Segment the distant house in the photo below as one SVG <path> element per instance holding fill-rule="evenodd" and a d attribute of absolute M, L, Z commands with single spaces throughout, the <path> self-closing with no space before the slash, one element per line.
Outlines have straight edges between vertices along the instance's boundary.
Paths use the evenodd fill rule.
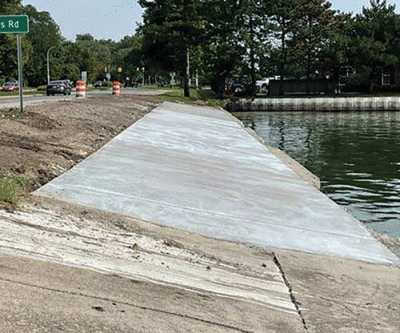
<path fill-rule="evenodd" d="M 400 89 L 400 71 L 398 68 L 397 70 L 387 71 L 383 71 L 381 77 L 381 86 L 389 86 L 396 87 Z"/>
<path fill-rule="evenodd" d="M 340 82 L 345 83 L 345 91 L 370 91 L 371 93 L 371 88 L 375 89 L 379 91 L 387 91 L 400 90 L 400 70 L 393 67 L 389 67 L 383 70 L 371 80 L 370 75 L 362 75 L 364 76 L 358 74 L 356 68 L 349 66 L 343 66 L 340 70 Z M 355 80 L 350 80 L 353 76 Z"/>

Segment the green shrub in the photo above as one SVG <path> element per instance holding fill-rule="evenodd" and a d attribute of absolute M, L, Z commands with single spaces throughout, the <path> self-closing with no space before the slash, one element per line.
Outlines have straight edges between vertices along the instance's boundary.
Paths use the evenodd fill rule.
<path fill-rule="evenodd" d="M 41 86 L 37 87 L 37 91 L 46 91 L 46 85 Z"/>

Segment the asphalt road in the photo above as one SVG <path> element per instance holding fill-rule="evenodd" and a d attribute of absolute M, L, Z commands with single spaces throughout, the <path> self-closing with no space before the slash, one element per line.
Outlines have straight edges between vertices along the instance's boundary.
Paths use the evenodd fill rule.
<path fill-rule="evenodd" d="M 53 96 L 37 95 L 28 95 L 24 96 L 24 103 L 44 102 L 51 101 L 70 100 L 76 98 L 76 94 L 73 90 L 70 96 L 58 95 Z M 168 88 L 164 89 L 157 89 L 145 87 L 140 87 L 136 88 L 121 88 L 121 94 L 135 95 L 139 94 L 154 95 L 160 95 L 166 93 L 168 90 Z M 0 97 L 0 107 L 10 107 L 19 106 L 19 96 L 12 96 L 8 97 Z M 87 92 L 87 96 L 98 95 L 100 94 L 105 95 L 111 95 L 113 91 L 109 90 L 92 90 Z"/>
<path fill-rule="evenodd" d="M 32 95 L 24 96 L 23 98 L 23 102 L 24 106 L 33 103 L 47 102 L 54 101 L 58 101 L 71 100 L 75 98 L 75 94 L 67 95 L 68 96 L 60 95 L 53 96 L 37 95 Z M 19 107 L 20 103 L 19 96 L 11 96 L 9 97 L 0 97 L 0 108 L 8 108 Z"/>
<path fill-rule="evenodd" d="M 76 96 L 74 90 L 71 95 L 67 96 L 61 95 L 50 96 L 40 95 L 28 95 L 24 96 L 23 100 L 24 106 L 33 103 L 49 102 L 60 101 L 70 101 L 75 100 Z M 135 95 L 139 94 L 154 95 L 159 95 L 163 94 L 169 90 L 165 89 L 156 89 L 144 88 L 140 87 L 138 88 L 124 88 L 121 90 L 121 94 Z M 20 103 L 19 96 L 11 96 L 9 97 L 0 97 L 0 108 L 6 108 L 19 107 Z M 86 93 L 88 97 L 95 95 L 111 95 L 113 91 L 109 90 L 94 90 Z"/>

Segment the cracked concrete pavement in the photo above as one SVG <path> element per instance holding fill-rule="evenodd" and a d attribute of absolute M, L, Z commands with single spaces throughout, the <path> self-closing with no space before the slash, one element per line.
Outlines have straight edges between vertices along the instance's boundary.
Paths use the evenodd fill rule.
<path fill-rule="evenodd" d="M 20 212 L 0 211 L 1 228 L 0 247 L 0 289 L 3 295 L 0 300 L 0 307 L 5 315 L 0 318 L 0 330 L 7 332 L 57 331 L 94 332 L 304 332 L 303 324 L 279 269 L 273 261 L 273 255 L 258 248 L 253 248 L 237 243 L 218 241 L 179 230 L 162 227 L 123 216 L 71 205 L 37 197 L 36 204 L 27 203 Z"/>
<path fill-rule="evenodd" d="M 9 332 L 248 332 L 398 332 L 400 304 L 400 271 L 398 267 L 374 264 L 346 259 L 278 249 L 272 253 L 257 247 L 239 243 L 216 240 L 178 229 L 160 226 L 125 216 L 38 197 L 34 197 L 34 202 L 25 204 L 19 212 L 1 212 L 0 299 L 0 331 Z"/>

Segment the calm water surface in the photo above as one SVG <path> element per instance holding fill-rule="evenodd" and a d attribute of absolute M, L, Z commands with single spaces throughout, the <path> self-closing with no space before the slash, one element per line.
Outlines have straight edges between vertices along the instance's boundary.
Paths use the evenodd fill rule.
<path fill-rule="evenodd" d="M 247 126 L 252 128 L 265 140 L 265 144 L 271 146 L 279 148 L 295 159 L 320 178 L 321 182 L 321 191 L 325 193 L 333 200 L 344 207 L 357 219 L 367 224 L 377 232 L 387 234 L 393 237 L 400 237 L 400 112 L 350 112 L 320 113 L 288 112 L 282 113 L 250 112 L 245 113 L 233 113 Z"/>

